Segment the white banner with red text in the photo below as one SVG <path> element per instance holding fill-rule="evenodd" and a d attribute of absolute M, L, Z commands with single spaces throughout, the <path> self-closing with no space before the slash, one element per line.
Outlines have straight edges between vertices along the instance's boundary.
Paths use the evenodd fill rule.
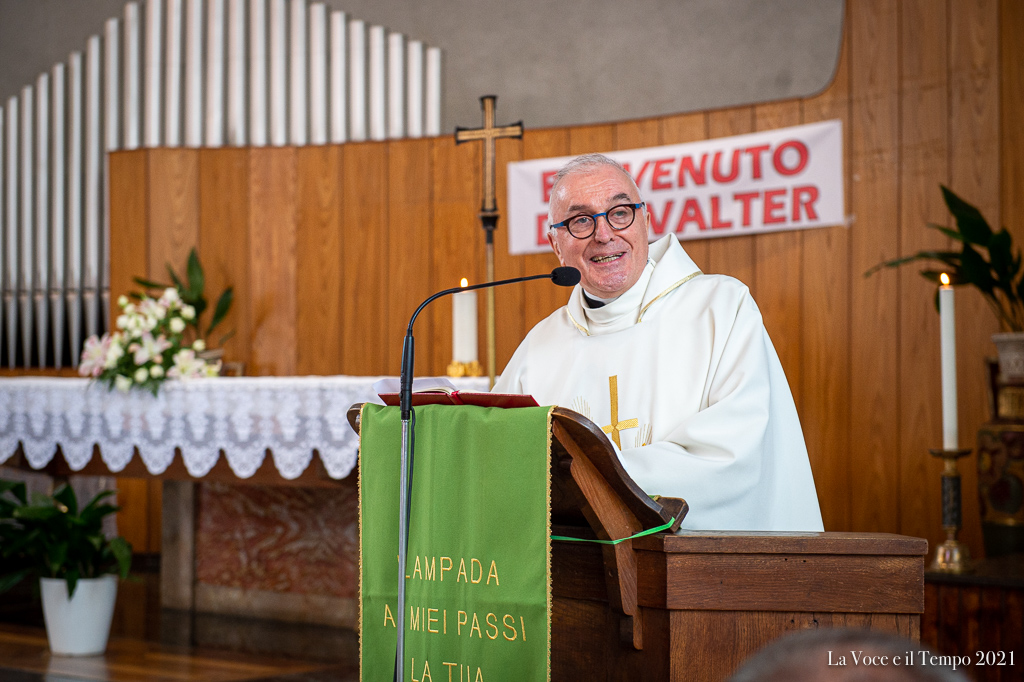
<path fill-rule="evenodd" d="M 845 223 L 841 120 L 830 121 L 690 143 L 605 153 L 620 163 L 633 175 L 650 215 L 650 237 L 652 241 L 672 232 L 681 240 L 722 237 L 840 225 Z M 508 163 L 509 250 L 512 255 L 548 252 L 548 206 L 554 175 L 572 156 Z"/>

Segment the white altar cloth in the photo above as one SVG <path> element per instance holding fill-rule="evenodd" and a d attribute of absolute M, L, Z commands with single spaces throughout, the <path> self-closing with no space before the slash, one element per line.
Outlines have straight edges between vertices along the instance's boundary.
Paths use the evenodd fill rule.
<path fill-rule="evenodd" d="M 102 460 L 111 472 L 119 472 L 130 462 L 136 446 L 148 471 L 156 476 L 166 471 L 178 447 L 190 476 L 203 477 L 214 467 L 222 450 L 233 472 L 242 479 L 250 477 L 261 467 L 268 449 L 283 479 L 296 479 L 309 465 L 316 449 L 328 474 L 335 479 L 345 478 L 357 463 L 358 437 L 348 424 L 346 414 L 352 403 L 378 401 L 371 385 L 381 377 L 308 377 L 233 377 L 164 382 L 158 396 L 136 390 L 126 395 L 86 379 L 33 377 L 0 379 L 0 465 L 15 454 L 20 440 L 29 465 L 38 470 L 53 460 L 58 444 L 71 470 L 80 471 L 93 457 L 93 446 L 98 444 Z M 487 390 L 487 378 L 454 379 L 459 389 Z"/>

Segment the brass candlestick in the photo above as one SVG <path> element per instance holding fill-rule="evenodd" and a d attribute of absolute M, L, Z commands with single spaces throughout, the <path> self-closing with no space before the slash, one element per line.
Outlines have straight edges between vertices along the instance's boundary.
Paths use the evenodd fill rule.
<path fill-rule="evenodd" d="M 447 367 L 447 375 L 454 378 L 465 377 L 476 377 L 483 376 L 483 369 L 478 361 L 473 361 L 469 363 L 458 362 L 453 360 Z"/>
<path fill-rule="evenodd" d="M 970 455 L 971 449 L 930 449 L 932 456 L 943 458 L 944 468 L 942 475 L 942 522 L 946 535 L 946 540 L 937 547 L 930 570 L 944 573 L 961 574 L 970 572 L 971 565 L 967 546 L 957 540 L 957 535 L 962 526 L 961 507 L 961 479 L 957 466 L 957 459 Z"/>

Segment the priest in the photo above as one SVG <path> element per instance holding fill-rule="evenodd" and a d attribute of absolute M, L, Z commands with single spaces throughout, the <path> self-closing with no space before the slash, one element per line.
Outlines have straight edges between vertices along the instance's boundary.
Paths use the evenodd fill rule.
<path fill-rule="evenodd" d="M 579 268 L 582 278 L 565 305 L 533 328 L 518 348 L 493 389 L 497 392 L 530 393 L 541 403 L 570 407 L 600 425 L 615 447 L 626 471 L 647 494 L 685 498 L 690 510 L 682 525 L 683 529 L 822 531 L 822 521 L 799 419 L 783 369 L 747 287 L 732 277 L 703 274 L 671 234 L 649 246 L 649 215 L 634 180 L 615 160 L 593 153 L 573 159 L 556 174 L 551 195 L 548 239 L 562 265 Z"/>

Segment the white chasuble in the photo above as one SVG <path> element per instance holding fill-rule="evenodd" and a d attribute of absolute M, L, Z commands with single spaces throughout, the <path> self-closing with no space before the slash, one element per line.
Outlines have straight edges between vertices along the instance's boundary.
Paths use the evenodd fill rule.
<path fill-rule="evenodd" d="M 534 327 L 516 351 L 494 388 L 496 392 L 532 394 L 542 406 L 552 404 L 575 410 L 598 424 L 618 448 L 624 469 L 647 494 L 685 498 L 690 508 L 682 528 L 708 530 L 758 530 L 823 531 L 819 506 L 800 423 L 783 369 L 747 287 L 729 276 L 703 275 L 671 234 L 651 245 L 648 265 L 636 284 L 615 300 L 597 309 L 588 308 L 577 284 L 567 304 Z"/>

